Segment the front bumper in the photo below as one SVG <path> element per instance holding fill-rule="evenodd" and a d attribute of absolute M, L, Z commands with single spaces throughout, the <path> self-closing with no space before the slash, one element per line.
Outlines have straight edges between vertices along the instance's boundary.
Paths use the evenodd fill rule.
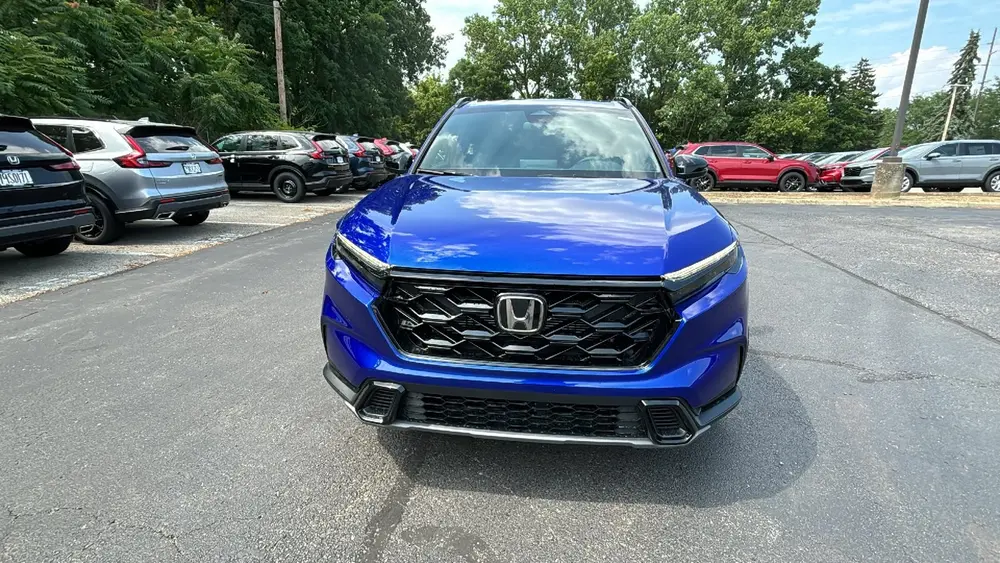
<path fill-rule="evenodd" d="M 131 222 L 144 219 L 167 219 L 176 215 L 180 215 L 219 208 L 227 206 L 230 202 L 231 197 L 228 190 L 166 198 L 158 198 L 150 201 L 138 208 L 119 211 L 115 215 L 124 222 Z"/>
<path fill-rule="evenodd" d="M 747 353 L 747 267 L 744 259 L 738 270 L 726 274 L 711 287 L 677 307 L 678 325 L 651 362 L 635 368 L 586 369 L 532 365 L 464 362 L 406 355 L 394 348 L 383 329 L 375 309 L 376 294 L 345 263 L 328 255 L 328 269 L 321 327 L 328 360 L 323 376 L 351 408 L 365 423 L 441 433 L 549 443 L 603 444 L 642 447 L 685 445 L 738 405 L 741 395 L 737 386 Z M 572 410 L 577 405 L 620 408 L 638 418 L 641 426 L 619 436 L 615 431 L 601 435 L 553 431 L 508 431 L 503 427 L 482 423 L 482 419 L 452 418 L 442 425 L 441 418 L 402 415 L 422 412 L 419 405 L 402 405 L 414 396 L 430 393 L 450 399 L 475 402 L 475 408 L 498 409 L 497 402 L 517 402 L 517 409 Z M 366 416 L 363 412 L 373 388 L 391 388 L 397 396 L 389 411 L 379 417 Z M 652 414 L 660 409 L 679 421 L 676 434 L 658 436 L 653 430 Z"/>

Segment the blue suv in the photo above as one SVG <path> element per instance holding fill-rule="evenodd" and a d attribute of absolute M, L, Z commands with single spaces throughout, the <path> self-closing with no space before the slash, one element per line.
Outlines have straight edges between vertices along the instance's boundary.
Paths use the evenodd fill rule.
<path fill-rule="evenodd" d="M 748 349 L 747 265 L 735 230 L 705 199 L 678 178 L 642 117 L 628 101 L 594 102 L 575 100 L 520 100 L 481 102 L 461 100 L 438 122 L 408 172 L 368 195 L 340 220 L 326 259 L 327 272 L 320 326 L 328 360 L 324 378 L 362 421 L 375 425 L 469 436 L 554 443 L 672 446 L 687 444 L 735 407 L 741 399 L 738 384 Z M 686 178 L 705 173 L 705 161 L 677 162 Z"/>

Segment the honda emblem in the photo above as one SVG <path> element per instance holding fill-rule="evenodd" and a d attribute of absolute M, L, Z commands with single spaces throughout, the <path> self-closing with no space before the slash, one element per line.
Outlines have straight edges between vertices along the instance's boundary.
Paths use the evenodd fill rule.
<path fill-rule="evenodd" d="M 8 155 L 6 158 L 8 162 L 12 165 L 16 165 L 20 164 L 20 162 L 19 157 L 11 155 Z"/>
<path fill-rule="evenodd" d="M 539 332 L 544 325 L 546 306 L 544 299 L 537 295 L 525 294 L 500 294 L 497 299 L 497 321 L 500 328 L 507 332 L 515 334 L 533 334 Z"/>

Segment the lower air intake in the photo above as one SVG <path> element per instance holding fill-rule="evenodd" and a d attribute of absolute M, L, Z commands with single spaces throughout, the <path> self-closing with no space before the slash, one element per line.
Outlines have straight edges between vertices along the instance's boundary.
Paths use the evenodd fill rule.
<path fill-rule="evenodd" d="M 447 426 L 498 431 L 573 436 L 635 438 L 648 436 L 640 413 L 635 405 L 608 405 L 574 404 L 468 397 L 408 392 L 398 418 L 414 422 Z"/>

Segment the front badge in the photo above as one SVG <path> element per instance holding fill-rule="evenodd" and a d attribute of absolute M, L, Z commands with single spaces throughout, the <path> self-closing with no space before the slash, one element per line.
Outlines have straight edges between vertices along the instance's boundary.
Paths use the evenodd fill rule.
<path fill-rule="evenodd" d="M 515 334 L 533 334 L 539 332 L 542 328 L 544 323 L 546 308 L 544 299 L 536 295 L 507 293 L 498 295 L 496 312 L 498 325 L 504 331 Z"/>

